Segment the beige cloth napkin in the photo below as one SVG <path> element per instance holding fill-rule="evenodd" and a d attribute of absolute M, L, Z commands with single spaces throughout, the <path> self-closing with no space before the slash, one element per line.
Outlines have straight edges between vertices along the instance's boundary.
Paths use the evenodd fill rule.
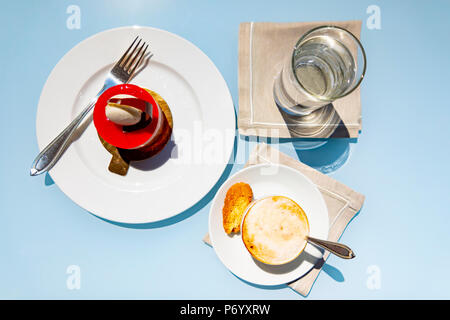
<path fill-rule="evenodd" d="M 295 123 L 284 119 L 274 101 L 273 94 L 273 87 L 274 79 L 281 69 L 286 55 L 291 53 L 297 41 L 304 33 L 313 28 L 322 25 L 333 25 L 345 28 L 359 38 L 360 36 L 362 21 L 328 22 L 276 23 L 259 22 L 241 23 L 239 31 L 239 70 L 238 74 L 239 92 L 239 115 L 238 120 L 239 132 L 244 135 L 283 138 L 302 137 L 294 132 Z M 333 105 L 343 124 L 335 133 L 334 137 L 342 137 L 357 138 L 361 129 L 361 113 L 360 92 L 359 88 L 347 96 L 333 102 Z"/>
<path fill-rule="evenodd" d="M 345 185 L 318 171 L 308 166 L 265 144 L 259 144 L 251 154 L 246 165 L 247 166 L 263 163 L 278 163 L 286 165 L 299 171 L 304 174 L 314 182 L 322 194 L 328 209 L 330 230 L 329 231 L 328 240 L 333 241 L 338 241 L 348 224 L 359 211 L 364 203 L 365 196 L 353 190 Z M 301 278 L 288 284 L 292 289 L 304 296 L 308 295 L 322 267 L 330 253 L 326 252 L 322 260 L 318 262 L 312 270 Z M 207 244 L 211 245 L 208 233 L 203 240 Z"/>

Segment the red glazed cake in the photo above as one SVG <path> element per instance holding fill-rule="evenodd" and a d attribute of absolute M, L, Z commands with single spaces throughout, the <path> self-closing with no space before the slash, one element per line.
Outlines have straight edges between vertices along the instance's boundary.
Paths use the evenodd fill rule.
<path fill-rule="evenodd" d="M 155 92 L 129 84 L 122 84 L 108 89 L 100 96 L 94 109 L 94 123 L 103 146 L 114 156 L 109 167 L 110 171 L 123 175 L 127 172 L 129 162 L 143 160 L 153 156 L 160 152 L 170 139 L 173 125 L 171 112 L 166 102 Z M 125 166 L 127 168 L 119 168 Z"/>

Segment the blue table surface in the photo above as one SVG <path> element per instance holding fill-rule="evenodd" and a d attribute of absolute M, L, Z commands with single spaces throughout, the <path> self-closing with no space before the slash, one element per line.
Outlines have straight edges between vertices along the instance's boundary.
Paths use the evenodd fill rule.
<path fill-rule="evenodd" d="M 167 221 L 143 226 L 128 226 L 107 222 L 81 209 L 59 190 L 49 176 L 29 177 L 29 167 L 38 151 L 35 133 L 35 119 L 39 97 L 44 84 L 53 67 L 65 53 L 82 40 L 96 33 L 119 26 L 138 25 L 161 28 L 182 36 L 196 45 L 208 55 L 222 73 L 230 89 L 236 108 L 238 104 L 237 61 L 238 31 L 239 23 L 249 21 L 291 22 L 296 21 L 363 20 L 362 40 L 368 55 L 368 73 L 362 85 L 363 129 L 357 141 L 342 140 L 331 141 L 320 148 L 308 151 L 297 150 L 290 141 L 273 146 L 328 174 L 366 196 L 363 209 L 347 228 L 341 239 L 355 250 L 357 257 L 349 261 L 330 256 L 307 299 L 408 299 L 449 298 L 450 237 L 449 186 L 450 174 L 444 167 L 449 164 L 450 107 L 445 94 L 449 92 L 450 1 L 331 1 L 234 1 L 115 0 L 27 1 L 3 1 L 1 10 L 2 111 L 0 130 L 2 153 L 0 160 L 1 191 L 0 196 L 0 299 L 45 299 L 300 299 L 304 298 L 286 286 L 264 288 L 246 283 L 233 275 L 221 263 L 212 249 L 201 241 L 208 228 L 208 215 L 213 192 L 191 209 Z M 80 29 L 69 29 L 66 25 L 69 5 L 78 5 L 81 14 Z M 367 21 L 371 15 L 366 10 L 372 4 L 380 8 L 381 29 L 368 29 Z M 73 264 L 79 267 L 80 287 L 72 290 L 67 284 Z M 243 150 L 257 143 L 238 138 L 238 158 L 246 155 Z M 222 177 L 221 181 L 243 166 L 238 163 Z"/>

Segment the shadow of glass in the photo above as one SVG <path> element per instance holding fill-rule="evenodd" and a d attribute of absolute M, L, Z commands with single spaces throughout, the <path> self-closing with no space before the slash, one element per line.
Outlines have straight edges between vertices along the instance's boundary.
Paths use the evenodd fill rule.
<path fill-rule="evenodd" d="M 350 154 L 350 143 L 356 143 L 356 139 L 333 138 L 325 140 L 323 144 L 316 148 L 312 149 L 304 149 L 296 147 L 296 142 L 293 142 L 293 145 L 300 161 L 317 170 L 325 174 L 333 172 L 337 170 L 341 167 L 348 161 Z"/>
<path fill-rule="evenodd" d="M 349 138 L 350 136 L 347 128 L 346 127 L 339 114 L 332 103 L 330 103 L 314 111 L 307 115 L 297 115 L 287 111 L 282 107 L 278 106 L 278 109 L 289 131 L 290 136 L 293 138 L 303 138 L 310 139 L 336 137 Z"/>
<path fill-rule="evenodd" d="M 286 264 L 277 266 L 265 264 L 255 259 L 254 260 L 259 267 L 267 272 L 275 274 L 280 274 L 284 273 L 289 272 L 297 268 L 302 261 L 308 261 L 312 264 L 314 269 L 320 269 L 324 265 L 325 261 L 323 258 L 318 259 L 310 254 L 306 252 L 301 252 L 303 253 L 291 262 Z M 282 289 L 286 288 L 289 283 L 285 284 L 277 285 L 260 285 L 252 283 L 240 278 L 233 274 L 234 276 L 247 284 L 252 286 L 256 288 L 268 290 L 275 290 Z M 302 278 L 301 277 L 293 281 L 294 282 Z M 307 272 L 305 275 L 309 274 Z"/>
<path fill-rule="evenodd" d="M 357 138 L 339 138 L 317 139 L 309 139 L 287 138 L 278 139 L 272 138 L 267 138 L 264 142 L 268 144 L 293 143 L 292 144 L 298 157 L 301 162 L 325 174 L 333 172 L 337 170 L 345 164 L 349 160 L 351 143 L 357 143 Z M 243 140 L 248 142 L 257 140 L 243 136 Z"/>
<path fill-rule="evenodd" d="M 331 103 L 315 111 L 309 115 L 303 116 L 298 116 L 286 113 L 283 108 L 278 108 L 289 130 L 291 138 L 284 139 L 280 139 L 280 142 L 292 142 L 300 158 L 301 152 L 304 159 L 299 159 L 303 162 L 323 172 L 331 172 L 337 169 L 348 159 L 349 143 L 356 142 L 357 139 L 351 138 L 348 130 L 340 116 L 332 103 Z M 312 160 L 309 164 L 307 160 Z M 323 162 L 319 164 L 318 160 Z M 317 150 L 312 152 L 309 150 Z M 311 156 L 317 154 L 318 156 Z"/>

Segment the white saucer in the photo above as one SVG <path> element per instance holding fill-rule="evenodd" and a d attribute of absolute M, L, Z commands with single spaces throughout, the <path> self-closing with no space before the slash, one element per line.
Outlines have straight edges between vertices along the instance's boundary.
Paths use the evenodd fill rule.
<path fill-rule="evenodd" d="M 254 199 L 272 195 L 281 195 L 289 197 L 300 205 L 307 215 L 310 226 L 310 236 L 321 239 L 327 239 L 329 226 L 327 207 L 321 194 L 315 185 L 299 171 L 283 165 L 267 164 L 261 164 L 248 167 L 236 173 L 225 182 L 218 191 L 211 206 L 209 220 L 209 233 L 212 245 L 221 262 L 234 274 L 244 280 L 259 285 L 277 285 L 289 283 L 301 277 L 311 270 L 317 261 L 323 257 L 323 251 L 308 243 L 301 255 L 293 261 L 284 265 L 278 266 L 267 265 L 253 259 L 246 249 L 239 234 L 232 236 L 227 235 L 223 229 L 222 210 L 226 193 L 231 186 L 238 182 L 244 182 L 250 185 L 254 194 Z"/>

